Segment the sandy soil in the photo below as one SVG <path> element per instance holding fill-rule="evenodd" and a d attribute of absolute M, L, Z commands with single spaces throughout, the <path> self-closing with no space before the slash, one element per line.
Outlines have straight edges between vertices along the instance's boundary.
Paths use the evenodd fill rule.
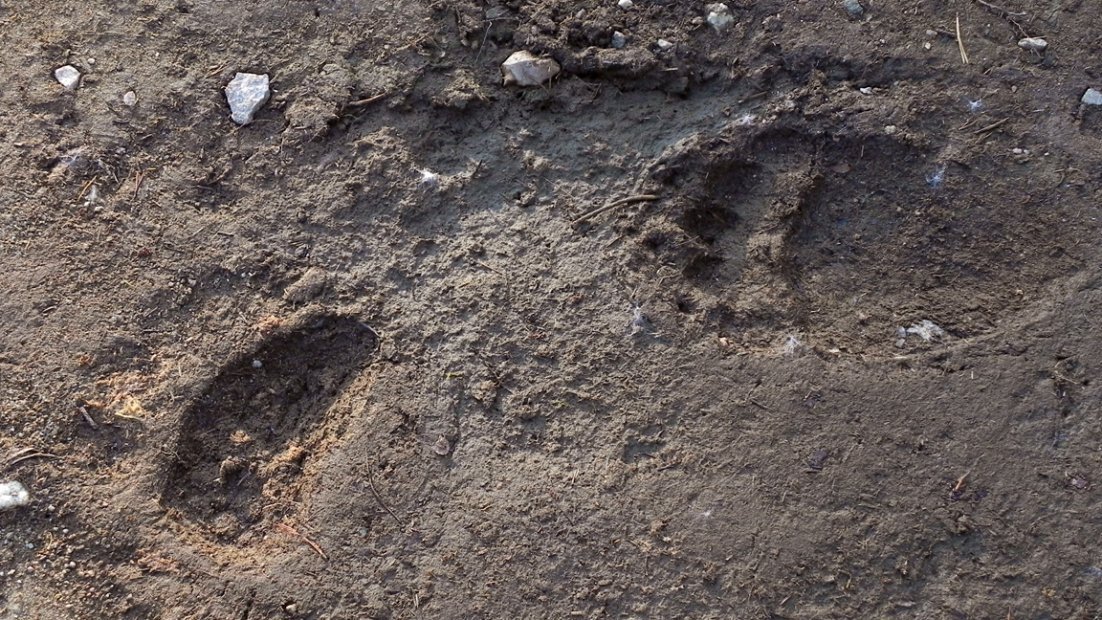
<path fill-rule="evenodd" d="M 1102 88 L 1102 5 L 1085 0 L 866 0 L 860 17 L 829 0 L 728 1 L 734 25 L 718 34 L 704 22 L 704 2 L 637 0 L 630 10 L 595 1 L 138 0 L 134 2 L 0 1 L 0 284 L 0 479 L 24 482 L 32 504 L 0 513 L 0 618 L 13 618 L 934 618 L 1091 619 L 1102 615 L 1102 381 L 1102 271 L 1099 244 L 1102 109 L 1079 104 L 1087 87 Z M 248 127 L 232 123 L 222 90 L 238 70 L 270 74 L 274 96 Z M 503 86 L 499 64 L 517 49 L 557 60 L 563 72 L 546 87 Z M 52 76 L 65 63 L 84 73 L 80 88 L 66 92 Z M 1043 54 L 1018 48 L 1025 35 L 1047 39 Z"/>

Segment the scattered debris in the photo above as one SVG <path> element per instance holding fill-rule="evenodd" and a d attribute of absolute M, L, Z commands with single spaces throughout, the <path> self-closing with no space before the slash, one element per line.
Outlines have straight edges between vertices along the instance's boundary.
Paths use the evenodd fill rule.
<path fill-rule="evenodd" d="M 127 92 L 123 95 L 122 100 L 123 104 L 129 107 L 135 106 L 137 102 L 137 97 L 135 92 L 131 90 Z"/>
<path fill-rule="evenodd" d="M 842 4 L 847 13 L 854 18 L 859 18 L 865 13 L 865 9 L 859 0 L 843 0 Z"/>
<path fill-rule="evenodd" d="M 66 65 L 54 70 L 54 78 L 67 90 L 71 91 L 76 89 L 80 86 L 82 76 L 79 70 L 70 65 Z"/>
<path fill-rule="evenodd" d="M 633 8 L 634 4 L 633 0 L 619 0 L 618 7 L 624 10 L 629 10 Z"/>
<path fill-rule="evenodd" d="M 629 324 L 630 331 L 630 335 L 635 336 L 652 331 L 653 326 L 650 320 L 643 312 L 640 305 L 633 304 L 632 309 L 632 317 Z"/>
<path fill-rule="evenodd" d="M 255 74 L 238 72 L 233 79 L 225 88 L 225 94 L 230 107 L 232 120 L 239 125 L 246 125 L 252 122 L 255 114 L 268 100 L 270 96 L 270 82 L 268 74 Z"/>
<path fill-rule="evenodd" d="M 15 481 L 6 482 L 0 483 L 0 511 L 3 511 L 28 505 L 30 501 L 29 493 L 26 488 L 22 483 Z"/>
<path fill-rule="evenodd" d="M 611 37 L 611 46 L 616 49 L 621 49 L 625 47 L 627 43 L 627 39 L 625 34 L 619 31 L 614 31 Z"/>
<path fill-rule="evenodd" d="M 519 51 L 512 54 L 501 66 L 504 85 L 510 85 L 515 84 L 521 86 L 539 86 L 549 81 L 559 74 L 561 70 L 559 63 L 549 58 L 540 58 L 527 51 Z"/>
<path fill-rule="evenodd" d="M 1035 52 L 1044 52 L 1048 45 L 1045 39 L 1038 37 L 1027 37 L 1022 39 L 1018 43 L 1019 47 L 1025 50 Z"/>
<path fill-rule="evenodd" d="M 706 20 L 711 27 L 719 34 L 723 34 L 734 22 L 734 18 L 731 14 L 727 5 L 722 3 L 708 4 L 705 8 L 708 11 Z"/>
<path fill-rule="evenodd" d="M 924 320 L 919 323 L 906 328 L 902 327 L 898 328 L 896 333 L 897 337 L 896 346 L 900 347 L 904 346 L 906 339 L 910 336 L 918 336 L 922 341 L 928 342 L 942 338 L 947 334 L 941 327 L 929 320 Z"/>
<path fill-rule="evenodd" d="M 1102 106 L 1102 92 L 1093 88 L 1088 88 L 1081 98 L 1081 103 L 1088 105 L 1098 105 Z"/>

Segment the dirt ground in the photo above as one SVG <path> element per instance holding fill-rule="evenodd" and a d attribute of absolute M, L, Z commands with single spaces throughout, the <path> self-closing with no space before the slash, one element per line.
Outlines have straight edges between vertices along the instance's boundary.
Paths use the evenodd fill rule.
<path fill-rule="evenodd" d="M 0 618 L 328 619 L 393 618 L 735 618 L 1102 619 L 1102 266 L 1099 239 L 1102 107 L 1079 104 L 1088 87 L 1102 88 L 1102 4 L 1088 0 L 864 0 L 861 16 L 832 0 L 729 0 L 732 27 L 718 33 L 705 22 L 705 2 L 638 0 L 627 10 L 610 0 L 252 0 L 0 1 L 0 402 L 0 481 L 19 480 L 31 491 L 31 505 L 0 513 Z M 238 70 L 270 74 L 274 95 L 251 125 L 233 124 L 222 90 Z M 499 65 L 517 49 L 557 60 L 563 72 L 546 87 L 503 86 Z M 66 92 L 52 72 L 69 63 L 84 73 L 80 88 Z M 1045 37 L 1044 53 L 1019 48 L 1023 36 Z"/>

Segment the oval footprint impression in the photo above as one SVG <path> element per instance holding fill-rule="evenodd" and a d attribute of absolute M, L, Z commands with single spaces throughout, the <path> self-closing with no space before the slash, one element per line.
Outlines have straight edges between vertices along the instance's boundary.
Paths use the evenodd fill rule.
<path fill-rule="evenodd" d="M 183 415 L 179 437 L 162 493 L 162 505 L 175 510 L 201 530 L 226 543 L 246 538 L 254 525 L 277 520 L 294 512 L 305 481 L 303 473 L 308 460 L 337 436 L 345 415 L 333 415 L 334 404 L 368 363 L 377 348 L 377 336 L 368 326 L 349 317 L 326 315 L 305 320 L 297 326 L 271 335 L 254 349 L 230 361 Z"/>

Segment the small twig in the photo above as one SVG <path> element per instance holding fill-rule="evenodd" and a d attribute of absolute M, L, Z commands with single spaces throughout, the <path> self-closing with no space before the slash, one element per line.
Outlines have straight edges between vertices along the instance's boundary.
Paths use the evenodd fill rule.
<path fill-rule="evenodd" d="M 99 426 L 90 415 L 85 407 L 81 406 L 79 410 L 83 418 L 90 427 L 94 430 L 98 430 Z"/>
<path fill-rule="evenodd" d="M 139 167 L 135 175 L 135 185 L 133 193 L 132 200 L 136 200 L 138 197 L 139 191 L 146 175 Z"/>
<path fill-rule="evenodd" d="M 954 495 L 962 491 L 965 487 L 967 478 L 971 472 L 971 470 L 968 470 L 962 475 L 957 479 L 956 483 L 952 489 L 950 493 Z"/>
<path fill-rule="evenodd" d="M 749 399 L 748 402 L 753 405 L 758 407 L 766 411 L 770 411 L 772 410 L 768 407 L 762 404 L 754 399 Z"/>
<path fill-rule="evenodd" d="M 754 100 L 767 96 L 769 93 L 769 91 L 762 91 L 739 100 L 737 104 L 741 105 Z"/>
<path fill-rule="evenodd" d="M 20 455 L 10 459 L 6 465 L 6 468 L 11 468 L 20 463 L 29 460 L 39 458 L 61 458 L 57 455 L 39 452 L 33 452 L 27 453 L 27 451 L 23 451 Z"/>
<path fill-rule="evenodd" d="M 395 512 L 388 507 L 377 490 L 369 473 L 367 477 L 369 484 L 370 490 L 381 507 L 405 530 L 406 524 L 399 518 Z"/>
<path fill-rule="evenodd" d="M 970 63 L 963 41 L 961 33 L 959 14 L 956 17 L 956 37 L 962 61 L 966 65 Z"/>
<path fill-rule="evenodd" d="M 961 126 L 956 128 L 957 131 L 962 131 L 970 128 L 976 124 L 978 118 L 973 118 Z"/>
<path fill-rule="evenodd" d="M 119 412 L 113 412 L 113 415 L 120 418 L 133 421 L 143 425 L 145 425 L 145 421 L 141 418 Z"/>
<path fill-rule="evenodd" d="M 973 133 L 977 135 L 989 132 L 994 130 L 1000 127 L 1009 121 L 1009 117 L 1003 119 L 984 127 L 974 131 Z"/>
<path fill-rule="evenodd" d="M 958 499 L 963 492 L 967 485 L 967 480 L 980 460 L 977 458 L 969 469 L 964 472 L 957 480 L 950 493 L 950 499 Z"/>
<path fill-rule="evenodd" d="M 1012 17 L 1024 17 L 1029 14 L 1026 12 L 1011 12 L 999 6 L 983 0 L 974 0 L 979 4 L 985 7 L 995 14 L 999 17 L 1007 21 L 1015 27 L 1022 37 L 1028 37 L 1031 35 Z"/>
<path fill-rule="evenodd" d="M 493 25 L 493 20 L 486 20 L 486 28 L 484 36 L 475 59 L 476 64 L 479 61 L 483 52 Z"/>
<path fill-rule="evenodd" d="M 290 525 L 285 523 L 279 523 L 275 525 L 275 527 L 286 534 L 300 538 L 304 542 L 324 560 L 329 561 L 327 556 L 318 544 L 306 536 Z"/>
<path fill-rule="evenodd" d="M 91 187 L 98 179 L 98 175 L 97 175 L 83 185 L 76 199 L 79 202 L 84 196 Z"/>
<path fill-rule="evenodd" d="M 389 93 L 384 93 L 347 103 L 345 107 L 354 107 L 370 105 L 371 104 L 384 99 L 389 96 Z"/>
<path fill-rule="evenodd" d="M 1015 16 L 1019 17 L 1027 15 L 1027 12 L 1011 12 L 1003 8 L 983 0 L 974 0 L 979 4 L 995 11 L 999 12 L 1001 17 Z"/>
<path fill-rule="evenodd" d="M 643 202 L 648 202 L 658 200 L 660 196 L 652 194 L 638 194 L 640 195 L 631 196 L 617 200 L 587 212 L 575 219 L 572 223 L 575 226 L 585 221 L 611 210 L 621 207 Z"/>

